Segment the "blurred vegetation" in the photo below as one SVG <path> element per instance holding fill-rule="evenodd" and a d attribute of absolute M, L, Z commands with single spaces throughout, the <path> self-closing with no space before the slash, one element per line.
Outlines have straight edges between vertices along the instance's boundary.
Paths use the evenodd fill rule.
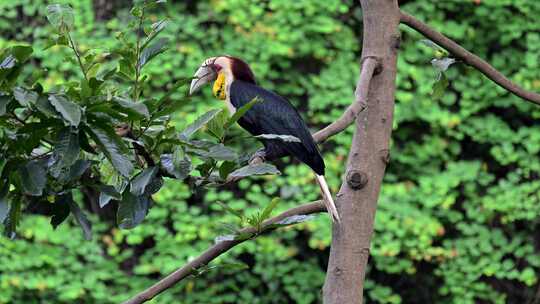
<path fill-rule="evenodd" d="M 529 303 L 537 292 L 540 270 L 539 212 L 540 128 L 535 122 L 540 116 L 540 109 L 505 92 L 476 71 L 456 62 L 445 72 L 450 84 L 439 99 L 431 95 L 436 72 L 429 63 L 435 52 L 419 42 L 423 37 L 402 25 L 402 42 L 398 65 L 395 122 L 390 163 L 379 203 L 366 293 L 368 303 Z M 73 219 L 53 230 L 47 218 L 39 214 L 23 216 L 17 239 L 0 238 L 0 303 L 118 303 L 183 264 L 211 244 L 215 236 L 223 233 L 220 223 L 236 220 L 214 202 L 223 201 L 233 208 L 255 213 L 277 196 L 282 197 L 278 211 L 318 198 L 318 191 L 308 168 L 286 158 L 276 163 L 284 175 L 242 180 L 234 187 L 193 191 L 179 181 L 169 180 L 154 198 L 155 204 L 144 221 L 133 230 L 118 230 L 114 218 L 86 207 L 95 232 L 93 241 L 85 241 Z M 307 1 L 272 0 L 268 1 L 214 0 L 210 1 L 167 1 L 166 10 L 148 16 L 153 23 L 167 16 L 170 22 L 161 35 L 172 40 L 170 48 L 145 67 L 148 80 L 141 90 L 161 97 L 178 78 L 190 77 L 204 58 L 221 54 L 237 55 L 250 63 L 261 85 L 286 96 L 295 103 L 314 130 L 336 119 L 351 99 L 358 73 L 358 60 L 361 49 L 361 10 L 355 0 Z M 315 220 L 242 244 L 221 258 L 220 263 L 246 263 L 250 269 L 241 271 L 224 267 L 211 268 L 154 299 L 154 303 L 319 303 L 330 242 L 329 218 L 321 216 Z M 529 90 L 540 91 L 540 39 L 539 28 L 540 2 L 532 0 L 509 1 L 505 0 L 479 1 L 459 0 L 451 1 L 400 1 L 403 9 L 434 26 L 480 56 Z M 26 84 L 39 78 L 47 91 L 81 76 L 76 62 L 63 60 L 69 49 L 56 47 L 44 50 L 53 31 L 45 16 L 48 0 L 0 0 L 0 49 L 25 42 L 35 47 L 31 62 L 22 72 Z M 105 50 L 116 46 L 115 36 L 130 20 L 130 1 L 116 2 L 81 0 L 69 2 L 76 13 L 73 36 L 83 52 L 96 45 Z M 327 179 L 335 194 L 338 189 L 351 137 L 352 128 L 321 145 L 327 166 Z M 201 114 L 218 105 L 207 90 L 203 96 L 193 98 L 175 114 L 174 123 L 179 131 Z M 240 142 L 236 148 L 252 151 L 253 146 Z M 179 99 L 186 93 L 180 90 L 171 97 Z"/>

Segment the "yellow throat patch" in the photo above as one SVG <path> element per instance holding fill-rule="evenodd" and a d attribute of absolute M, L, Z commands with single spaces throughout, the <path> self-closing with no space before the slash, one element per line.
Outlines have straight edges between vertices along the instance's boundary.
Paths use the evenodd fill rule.
<path fill-rule="evenodd" d="M 213 86 L 213 95 L 217 98 L 221 100 L 225 100 L 226 98 L 225 80 L 225 76 L 223 72 L 220 72 Z"/>

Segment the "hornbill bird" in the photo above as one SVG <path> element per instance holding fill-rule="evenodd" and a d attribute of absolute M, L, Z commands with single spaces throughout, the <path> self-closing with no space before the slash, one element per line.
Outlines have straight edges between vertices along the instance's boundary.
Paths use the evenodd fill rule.
<path fill-rule="evenodd" d="M 325 170 L 325 164 L 314 140 L 305 123 L 297 111 L 287 99 L 257 85 L 254 74 L 248 65 L 243 60 L 230 56 L 220 56 L 206 59 L 196 72 L 190 86 L 190 94 L 192 94 L 205 84 L 214 81 L 213 88 L 213 95 L 217 98 L 224 101 L 231 115 L 237 110 L 255 98 L 262 100 L 254 104 L 238 121 L 239 125 L 255 136 L 263 134 L 288 135 L 298 138 L 301 142 L 287 142 L 277 139 L 261 139 L 265 149 L 258 156 L 270 160 L 288 155 L 292 155 L 310 167 L 315 173 L 317 181 L 321 189 L 326 207 L 333 221 L 339 221 L 339 216 L 324 176 Z"/>

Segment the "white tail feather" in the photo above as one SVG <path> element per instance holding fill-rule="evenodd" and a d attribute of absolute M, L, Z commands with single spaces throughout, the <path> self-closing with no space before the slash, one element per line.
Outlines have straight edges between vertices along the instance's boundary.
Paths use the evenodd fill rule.
<path fill-rule="evenodd" d="M 330 192 L 329 188 L 325 179 L 324 176 L 316 174 L 316 179 L 321 189 L 322 194 L 324 203 L 332 221 L 337 222 L 341 221 L 336 207 Z"/>

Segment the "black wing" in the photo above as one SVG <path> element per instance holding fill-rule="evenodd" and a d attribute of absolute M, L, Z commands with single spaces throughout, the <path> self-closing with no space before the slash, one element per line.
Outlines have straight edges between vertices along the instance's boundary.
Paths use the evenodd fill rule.
<path fill-rule="evenodd" d="M 267 134 L 290 135 L 298 138 L 302 142 L 284 142 L 280 140 L 271 140 L 263 139 L 262 141 L 265 146 L 266 158 L 271 159 L 286 155 L 290 155 L 294 156 L 309 166 L 319 175 L 324 175 L 324 162 L 312 137 L 305 123 L 299 114 L 289 101 L 282 97 L 270 91 L 264 89 L 256 85 L 239 80 L 235 80 L 231 85 L 230 90 L 230 101 L 235 108 L 239 108 L 257 97 L 263 100 L 257 103 L 240 118 L 238 122 L 243 128 L 253 135 Z"/>

